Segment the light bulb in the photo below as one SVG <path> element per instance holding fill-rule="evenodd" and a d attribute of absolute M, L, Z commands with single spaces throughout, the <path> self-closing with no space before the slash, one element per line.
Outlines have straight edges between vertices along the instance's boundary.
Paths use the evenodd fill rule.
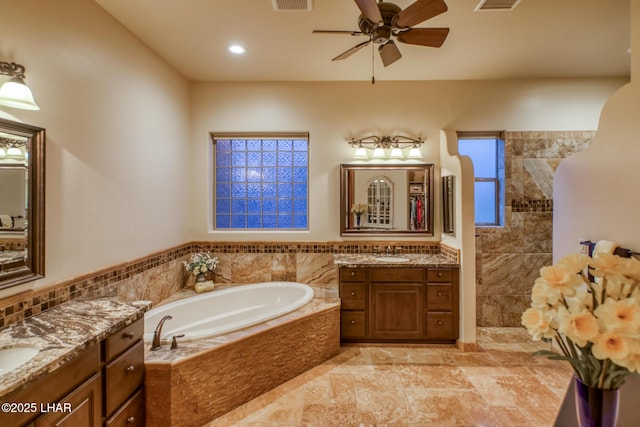
<path fill-rule="evenodd" d="M 383 148 L 379 147 L 376 147 L 372 155 L 373 158 L 383 158 L 385 157 L 385 153 Z"/>
<path fill-rule="evenodd" d="M 399 159 L 403 158 L 403 154 L 402 150 L 399 147 L 395 147 L 391 150 L 389 158 Z"/>
<path fill-rule="evenodd" d="M 361 146 L 359 146 L 356 150 L 354 154 L 353 158 L 358 159 L 367 159 L 368 157 L 367 152 L 365 148 Z"/>
<path fill-rule="evenodd" d="M 40 108 L 35 102 L 31 90 L 24 82 L 22 78 L 14 76 L 3 84 L 0 88 L 0 105 L 29 110 L 39 110 Z"/>
<path fill-rule="evenodd" d="M 422 157 L 422 155 L 420 149 L 416 146 L 415 146 L 411 148 L 408 154 L 408 158 L 417 159 L 421 159 Z"/>

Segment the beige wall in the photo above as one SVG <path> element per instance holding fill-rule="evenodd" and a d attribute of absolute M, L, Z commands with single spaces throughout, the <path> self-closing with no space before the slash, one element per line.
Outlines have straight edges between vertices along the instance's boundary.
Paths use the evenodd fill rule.
<path fill-rule="evenodd" d="M 40 289 L 54 283 L 193 240 L 303 240 L 326 241 L 339 240 L 338 165 L 350 161 L 352 152 L 345 139 L 372 133 L 400 132 L 428 138 L 423 150 L 426 162 L 440 162 L 439 129 L 468 130 L 562 130 L 595 129 L 602 106 L 612 93 L 627 81 L 623 79 L 589 79 L 486 81 L 395 82 L 252 83 L 188 83 L 91 0 L 36 1 L 24 0 L 7 3 L 0 14 L 0 26 L 4 35 L 0 42 L 0 60 L 19 62 L 27 67 L 27 81 L 42 109 L 36 112 L 0 108 L 0 116 L 47 128 L 46 279 L 0 293 L 0 298 L 35 286 Z M 310 229 L 308 233 L 211 233 L 211 144 L 208 138 L 209 131 L 269 131 L 274 130 L 310 131 Z M 440 214 L 436 214 L 435 230 L 440 233 Z M 436 183 L 441 171 L 436 168 Z"/>
<path fill-rule="evenodd" d="M 18 62 L 26 67 L 26 82 L 32 89 L 41 111 L 29 111 L 0 107 L 0 117 L 46 127 L 46 279 L 2 291 L 0 298 L 32 287 L 41 288 L 65 279 L 184 243 L 187 239 L 187 225 L 189 174 L 189 99 L 188 83 L 94 2 L 85 0 L 62 0 L 52 1 L 22 0 L 3 3 L 0 15 L 0 60 Z"/>
<path fill-rule="evenodd" d="M 346 139 L 371 134 L 398 132 L 410 136 L 424 136 L 428 140 L 422 148 L 424 161 L 438 163 L 440 158 L 439 129 L 466 130 L 572 130 L 595 129 L 602 106 L 611 93 L 625 83 L 625 79 L 569 79 L 564 80 L 377 82 L 374 86 L 367 82 L 255 83 L 198 83 L 192 85 L 193 130 L 192 135 L 192 195 L 191 239 L 196 240 L 289 240 L 294 239 L 339 240 L 339 164 L 351 161 L 353 149 L 347 145 Z M 211 147 L 208 135 L 210 131 L 310 131 L 310 229 L 308 233 L 211 233 Z M 435 230 L 440 231 L 440 217 L 436 215 Z M 439 182 L 440 171 L 436 168 L 436 182 Z M 433 240 L 440 240 L 437 233 Z"/>
<path fill-rule="evenodd" d="M 563 256 L 579 251 L 579 239 L 588 239 L 595 241 L 604 239 L 613 241 L 624 247 L 640 252 L 640 225 L 638 221 L 640 209 L 639 185 L 640 141 L 640 0 L 631 0 L 631 35 L 632 65 L 631 82 L 615 93 L 608 101 L 603 109 L 596 136 L 589 149 L 562 162 L 559 166 L 554 179 L 554 192 L 556 199 L 554 211 L 553 257 L 556 261 Z"/>

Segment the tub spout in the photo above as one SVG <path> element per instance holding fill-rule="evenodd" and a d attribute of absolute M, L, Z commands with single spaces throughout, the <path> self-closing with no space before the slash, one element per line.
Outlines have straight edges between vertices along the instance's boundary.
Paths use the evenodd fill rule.
<path fill-rule="evenodd" d="M 160 349 L 161 348 L 162 348 L 161 340 L 160 340 L 162 328 L 165 321 L 168 320 L 172 319 L 172 316 L 168 315 L 162 318 L 159 322 L 154 332 L 153 337 L 151 351 L 155 351 Z"/>

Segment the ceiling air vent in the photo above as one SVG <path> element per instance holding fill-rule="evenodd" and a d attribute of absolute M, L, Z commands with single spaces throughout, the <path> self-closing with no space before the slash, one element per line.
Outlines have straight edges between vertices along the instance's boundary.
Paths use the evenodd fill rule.
<path fill-rule="evenodd" d="M 272 0 L 274 10 L 279 11 L 312 11 L 312 0 Z"/>
<path fill-rule="evenodd" d="M 481 0 L 474 10 L 475 11 L 509 11 L 514 10 L 521 0 Z"/>

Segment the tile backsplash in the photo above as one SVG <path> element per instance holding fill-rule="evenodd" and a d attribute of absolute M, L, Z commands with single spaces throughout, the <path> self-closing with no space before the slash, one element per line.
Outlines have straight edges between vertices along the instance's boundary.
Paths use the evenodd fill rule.
<path fill-rule="evenodd" d="M 311 285 L 319 296 L 337 297 L 338 273 L 333 264 L 333 253 L 368 253 L 383 249 L 390 245 L 405 253 L 441 253 L 458 263 L 459 250 L 436 242 L 368 241 L 359 242 L 192 242 L 160 252 L 57 283 L 46 289 L 16 295 L 0 300 L 0 328 L 68 301 L 79 298 L 98 298 L 104 296 L 113 296 L 126 301 L 148 300 L 156 304 L 183 288 L 193 286 L 194 277 L 185 272 L 181 262 L 197 251 L 209 252 L 220 259 L 214 275 L 215 283 L 238 284 L 272 281 L 297 281 Z"/>

